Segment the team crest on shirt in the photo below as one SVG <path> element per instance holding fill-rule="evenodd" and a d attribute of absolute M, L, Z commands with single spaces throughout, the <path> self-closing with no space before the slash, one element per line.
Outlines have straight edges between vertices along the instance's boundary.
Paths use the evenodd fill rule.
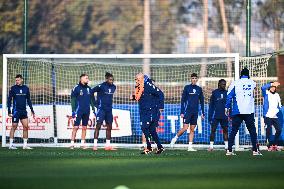
<path fill-rule="evenodd" d="M 22 88 L 20 91 L 21 95 L 22 93 Z"/>
<path fill-rule="evenodd" d="M 82 96 L 83 95 L 83 91 L 81 89 L 80 91 L 80 95 Z"/>
<path fill-rule="evenodd" d="M 221 99 L 223 99 L 224 98 L 222 93 L 221 95 Z"/>
<path fill-rule="evenodd" d="M 87 93 L 90 94 L 89 89 L 88 87 L 87 89 Z"/>
<path fill-rule="evenodd" d="M 111 93 L 111 89 L 109 87 L 109 93 Z"/>
<path fill-rule="evenodd" d="M 193 89 L 193 93 L 195 94 L 196 93 L 196 89 Z"/>

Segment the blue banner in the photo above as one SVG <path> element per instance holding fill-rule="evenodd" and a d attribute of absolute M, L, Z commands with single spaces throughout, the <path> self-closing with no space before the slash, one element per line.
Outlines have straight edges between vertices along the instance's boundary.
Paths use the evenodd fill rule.
<path fill-rule="evenodd" d="M 159 135 L 163 143 L 170 143 L 171 140 L 182 126 L 182 120 L 179 115 L 180 115 L 180 104 L 165 104 L 165 109 L 161 116 L 160 125 L 157 129 Z M 140 126 L 140 121 L 138 104 L 114 104 L 114 109 L 130 110 L 131 117 L 132 133 L 131 139 L 126 141 L 134 141 L 141 142 L 141 138 L 142 132 Z M 207 111 L 208 113 L 208 105 L 205 105 L 205 119 L 203 120 L 199 117 L 197 126 L 195 132 L 194 142 L 199 143 L 209 143 L 210 131 L 211 128 L 208 122 Z M 257 115 L 260 115 L 260 111 L 262 106 L 256 107 L 255 119 L 258 135 L 258 140 L 260 143 L 264 143 L 266 138 L 265 135 L 265 126 L 262 119 Z M 240 144 L 250 144 L 250 136 L 244 125 L 240 129 Z M 278 115 L 280 122 L 282 126 L 282 131 L 280 138 L 281 142 L 284 143 L 284 108 L 283 106 Z M 219 126 L 216 132 L 215 143 L 223 143 L 223 137 L 222 130 Z M 188 142 L 188 135 L 184 134 L 179 138 L 178 142 L 184 143 Z M 231 128 L 231 123 L 229 123 L 229 132 Z M 273 129 L 272 130 L 271 134 L 274 134 Z M 3 104 L 0 104 L 1 109 Z M 269 137 L 273 137 L 273 135 Z"/>

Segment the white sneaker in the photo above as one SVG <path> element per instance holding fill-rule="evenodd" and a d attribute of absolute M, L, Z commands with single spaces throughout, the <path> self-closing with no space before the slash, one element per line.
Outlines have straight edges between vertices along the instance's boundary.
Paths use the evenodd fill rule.
<path fill-rule="evenodd" d="M 74 145 L 73 145 L 69 147 L 72 151 L 74 149 Z"/>
<path fill-rule="evenodd" d="M 231 152 L 228 150 L 227 149 L 226 156 L 235 156 L 236 155 L 233 151 Z"/>
<path fill-rule="evenodd" d="M 9 146 L 9 149 L 12 150 L 16 150 L 18 148 L 14 146 Z"/>
<path fill-rule="evenodd" d="M 23 149 L 26 150 L 31 150 L 34 149 L 28 146 L 23 146 Z"/>
<path fill-rule="evenodd" d="M 187 151 L 189 151 L 194 152 L 198 150 L 193 149 L 195 148 L 190 147 L 189 146 Z"/>
<path fill-rule="evenodd" d="M 174 143 L 175 145 L 176 139 L 174 138 L 172 138 L 170 145 L 171 148 L 174 148 Z"/>
<path fill-rule="evenodd" d="M 261 151 L 253 151 L 253 156 L 261 156 L 263 155 L 259 152 Z"/>

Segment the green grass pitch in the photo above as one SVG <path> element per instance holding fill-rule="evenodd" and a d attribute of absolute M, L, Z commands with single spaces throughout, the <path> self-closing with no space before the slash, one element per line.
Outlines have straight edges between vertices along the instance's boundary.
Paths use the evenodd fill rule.
<path fill-rule="evenodd" d="M 96 152 L 89 150 L 77 149 L 73 150 L 62 148 L 35 148 L 34 150 L 26 151 L 20 149 L 12 151 L 5 148 L 0 148 L 0 189 L 22 188 L 37 189 L 43 188 L 54 189 L 111 189 L 118 185 L 125 185 L 131 189 L 163 189 L 208 188 L 212 189 L 255 188 L 282 188 L 284 185 L 284 152 L 263 152 L 263 157 L 253 157 L 250 152 L 238 152 L 236 156 L 225 156 L 225 151 L 215 151 L 210 153 L 206 151 L 190 152 L 183 150 L 167 150 L 164 154 L 158 155 L 153 154 L 149 155 L 140 155 L 139 150 L 129 149 L 120 149 L 117 151 L 108 151 L 100 150 Z"/>

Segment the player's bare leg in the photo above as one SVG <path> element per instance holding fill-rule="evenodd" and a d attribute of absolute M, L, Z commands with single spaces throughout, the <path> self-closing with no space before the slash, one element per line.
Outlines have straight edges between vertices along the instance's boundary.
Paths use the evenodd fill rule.
<path fill-rule="evenodd" d="M 27 146 L 28 136 L 28 128 L 29 130 L 28 125 L 28 118 L 24 118 L 26 119 L 22 119 L 20 120 L 23 126 L 23 139 L 24 143 L 23 145 L 23 149 L 33 149 Z"/>
<path fill-rule="evenodd" d="M 101 128 L 101 123 L 97 123 L 96 128 L 95 126 L 94 139 L 94 143 L 93 150 L 96 151 L 97 150 L 97 146 L 99 134 L 99 132 Z"/>
<path fill-rule="evenodd" d="M 194 136 L 194 130 L 196 126 L 197 125 L 190 125 L 189 141 L 188 150 L 189 151 L 195 151 L 197 150 L 193 149 L 192 145 Z"/>
<path fill-rule="evenodd" d="M 74 143 L 78 129 L 79 129 L 79 126 L 74 126 L 72 131 L 71 140 L 71 144 L 70 149 L 74 149 L 74 145 L 76 145 Z"/>
<path fill-rule="evenodd" d="M 111 137 L 112 124 L 106 124 L 107 129 L 106 130 L 106 141 L 105 150 L 115 150 L 111 145 L 110 143 Z"/>
<path fill-rule="evenodd" d="M 87 126 L 82 126 L 81 141 L 81 148 L 86 149 L 88 148 L 86 146 L 85 143 L 86 134 Z"/>
<path fill-rule="evenodd" d="M 179 136 L 180 138 L 181 134 L 182 136 L 184 132 L 186 132 L 189 126 L 189 124 L 184 124 L 182 129 L 180 129 L 176 135 L 171 141 L 170 146 L 173 147 Z"/>
<path fill-rule="evenodd" d="M 178 131 L 177 135 L 179 138 L 182 134 L 183 136 L 183 133 L 187 131 L 189 126 L 189 124 L 184 124 L 182 129 Z"/>
<path fill-rule="evenodd" d="M 10 138 L 9 149 L 18 149 L 14 146 L 13 145 L 14 139 L 14 135 L 16 128 L 17 130 L 18 123 L 12 123 L 12 126 L 10 132 Z"/>

